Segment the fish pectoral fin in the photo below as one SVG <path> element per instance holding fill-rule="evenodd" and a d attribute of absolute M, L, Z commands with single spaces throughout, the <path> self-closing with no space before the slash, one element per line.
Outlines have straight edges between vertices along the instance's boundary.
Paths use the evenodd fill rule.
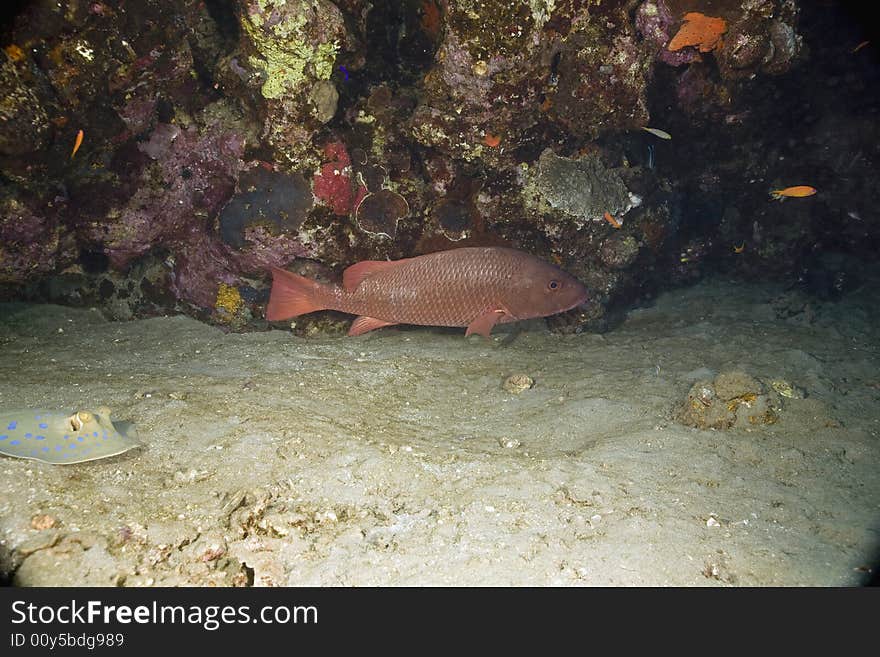
<path fill-rule="evenodd" d="M 480 334 L 489 339 L 492 328 L 501 321 L 503 317 L 509 313 L 502 308 L 493 308 L 483 313 L 474 319 L 468 326 L 466 332 L 466 337 L 474 333 Z"/>
<path fill-rule="evenodd" d="M 397 324 L 397 322 L 386 321 L 366 316 L 359 316 L 353 322 L 348 332 L 348 336 L 357 336 L 370 331 L 383 327 Z"/>

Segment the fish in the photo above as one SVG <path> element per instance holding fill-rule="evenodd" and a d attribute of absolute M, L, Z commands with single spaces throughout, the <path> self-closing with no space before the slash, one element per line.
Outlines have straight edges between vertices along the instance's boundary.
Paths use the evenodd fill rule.
<path fill-rule="evenodd" d="M 75 142 L 69 159 L 73 159 L 75 155 L 79 149 L 83 141 L 84 133 L 81 128 L 76 135 Z"/>
<path fill-rule="evenodd" d="M 603 216 L 606 221 L 613 227 L 616 229 L 620 229 L 623 224 L 616 219 L 607 211 L 605 211 Z"/>
<path fill-rule="evenodd" d="M 117 455 L 140 446 L 134 426 L 123 421 L 115 425 L 110 418 L 111 410 L 101 406 L 97 411 L 81 410 L 70 413 L 55 410 L 37 409 L 25 409 L 0 412 L 0 454 L 54 464 L 68 464 L 85 462 Z"/>
<path fill-rule="evenodd" d="M 746 246 L 745 242 L 742 242 L 742 244 L 738 246 L 734 245 L 733 250 L 735 254 L 742 254 L 744 251 Z"/>
<path fill-rule="evenodd" d="M 344 270 L 342 287 L 323 284 L 273 266 L 273 283 L 266 311 L 268 321 L 285 320 L 315 311 L 329 309 L 357 315 L 347 335 L 355 336 L 386 326 L 401 324 L 432 326 L 466 327 L 466 336 L 476 333 L 488 337 L 496 324 L 547 316 L 569 310 L 586 302 L 589 292 L 581 282 L 558 267 L 522 251 L 503 247 L 463 247 L 395 261 L 361 261 Z"/>
<path fill-rule="evenodd" d="M 813 195 L 817 193 L 816 189 L 812 187 L 804 185 L 799 185 L 777 190 L 770 191 L 770 195 L 773 199 L 782 201 L 787 197 L 805 197 Z"/>
<path fill-rule="evenodd" d="M 853 54 L 857 53 L 858 51 L 867 46 L 870 44 L 870 40 L 866 40 L 861 42 L 855 47 L 850 51 L 852 55 Z"/>
<path fill-rule="evenodd" d="M 492 148 L 498 147 L 501 142 L 501 137 L 497 135 L 486 133 L 483 139 L 483 143 L 488 146 Z"/>
<path fill-rule="evenodd" d="M 642 127 L 642 131 L 643 130 L 659 138 L 667 140 L 671 140 L 672 139 L 671 135 L 667 132 L 663 130 L 655 128 L 649 127 Z"/>

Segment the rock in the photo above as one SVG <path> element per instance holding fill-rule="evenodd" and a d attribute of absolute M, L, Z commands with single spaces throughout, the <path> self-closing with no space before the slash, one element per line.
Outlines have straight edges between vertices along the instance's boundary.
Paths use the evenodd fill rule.
<path fill-rule="evenodd" d="M 747 374 L 741 371 L 733 371 L 729 372 L 722 372 L 716 376 L 714 383 L 716 393 L 719 398 L 726 401 L 750 395 L 761 395 L 764 391 L 764 387 L 759 381 Z"/>
<path fill-rule="evenodd" d="M 535 385 L 535 381 L 527 375 L 523 374 L 514 374 L 507 377 L 502 384 L 502 389 L 507 392 L 514 394 L 519 394 L 531 388 Z"/>

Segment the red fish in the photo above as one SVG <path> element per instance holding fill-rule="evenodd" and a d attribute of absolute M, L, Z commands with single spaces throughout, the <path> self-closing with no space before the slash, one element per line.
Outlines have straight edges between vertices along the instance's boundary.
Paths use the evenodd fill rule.
<path fill-rule="evenodd" d="M 454 249 L 397 261 L 365 261 L 354 264 L 343 272 L 343 287 L 325 285 L 279 268 L 273 268 L 274 279 L 265 317 L 271 321 L 286 319 L 319 310 L 330 309 L 359 315 L 350 328 L 349 335 L 359 335 L 377 328 L 397 324 L 467 327 L 466 335 L 477 333 L 487 337 L 495 324 L 551 315 L 571 309 L 587 301 L 587 291 L 582 283 L 559 268 L 524 252 L 500 247 Z"/>

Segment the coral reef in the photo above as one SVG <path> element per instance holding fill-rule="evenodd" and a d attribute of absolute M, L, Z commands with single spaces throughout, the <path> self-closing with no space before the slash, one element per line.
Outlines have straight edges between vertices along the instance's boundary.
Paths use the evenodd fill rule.
<path fill-rule="evenodd" d="M 356 208 L 355 219 L 359 228 L 371 234 L 380 234 L 392 238 L 396 236 L 398 222 L 409 214 L 409 207 L 404 197 L 392 190 L 382 189 L 376 192 L 368 194 L 364 197 Z"/>
<path fill-rule="evenodd" d="M 234 195 L 219 213 L 219 231 L 224 243 L 240 250 L 246 243 L 246 229 L 259 225 L 267 228 L 270 234 L 291 233 L 299 229 L 313 205 L 312 192 L 304 178 L 298 174 L 289 175 L 269 170 L 264 165 L 258 165 L 239 175 L 238 184 L 240 191 Z"/>
<path fill-rule="evenodd" d="M 556 156 L 550 149 L 546 149 L 539 158 L 533 180 L 526 190 L 533 188 L 539 210 L 546 213 L 556 209 L 572 219 L 577 227 L 581 228 L 587 221 L 601 221 L 605 212 L 622 215 L 641 203 L 641 199 L 629 191 L 618 173 L 606 167 L 597 155 L 591 154 L 575 159 Z"/>
<path fill-rule="evenodd" d="M 314 163 L 316 156 L 311 139 L 312 131 L 330 120 L 336 112 L 338 93 L 331 79 L 339 49 L 349 40 L 343 17 L 339 9 L 328 0 L 242 0 L 240 20 L 241 34 L 239 67 L 249 67 L 248 79 L 259 82 L 259 93 L 262 98 L 255 104 L 263 127 L 262 135 L 283 162 L 301 167 L 307 162 Z"/>
<path fill-rule="evenodd" d="M 12 57 L 7 53 L 0 56 L 0 131 L 0 156 L 18 156 L 42 149 L 48 141 L 50 126 L 48 116 L 35 92 L 22 78 L 18 71 L 19 63 L 23 61 L 23 53 Z"/>
<path fill-rule="evenodd" d="M 233 328 L 258 325 L 271 265 L 296 267 L 302 257 L 340 268 L 360 259 L 397 258 L 455 246 L 496 244 L 523 248 L 568 268 L 593 288 L 592 305 L 549 322 L 561 330 L 591 330 L 605 325 L 608 305 L 652 294 L 659 280 L 686 283 L 713 269 L 754 277 L 771 272 L 801 277 L 805 288 L 837 290 L 822 249 L 867 251 L 878 228 L 869 180 L 876 179 L 876 124 L 866 104 L 850 103 L 847 117 L 835 117 L 818 109 L 841 89 L 853 100 L 873 91 L 877 75 L 862 51 L 841 59 L 834 38 L 819 38 L 829 9 L 790 0 L 609 0 L 596 4 L 570 0 L 413 0 L 373 4 L 362 0 L 183 0 L 172 7 L 159 0 L 134 0 L 122 10 L 109 3 L 72 1 L 22 4 L 4 29 L 0 63 L 0 294 L 103 304 L 110 317 L 129 317 L 175 307 Z M 821 190 L 810 202 L 767 207 L 767 188 L 803 183 Z M 217 309 L 234 288 L 240 294 L 242 312 Z M 675 136 L 664 142 L 641 130 L 649 124 Z M 78 131 L 85 135 L 75 158 L 70 155 Z"/>
<path fill-rule="evenodd" d="M 70 258 L 65 258 L 62 246 L 62 233 L 60 225 L 55 222 L 50 214 L 36 212 L 21 199 L 8 195 L 2 195 L 0 199 L 0 284 L 9 284 L 20 285 L 35 276 L 51 273 L 57 268 L 68 263 Z M 34 235 L 39 235 L 40 239 L 34 239 Z"/>

